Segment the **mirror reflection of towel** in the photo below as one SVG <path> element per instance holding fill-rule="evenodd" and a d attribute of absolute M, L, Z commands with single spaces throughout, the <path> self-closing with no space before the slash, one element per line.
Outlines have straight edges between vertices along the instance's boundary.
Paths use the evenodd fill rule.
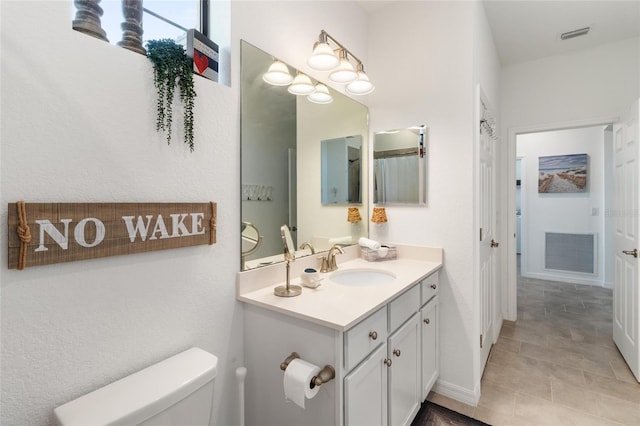
<path fill-rule="evenodd" d="M 351 236 L 344 236 L 340 237 L 337 237 L 329 239 L 329 245 L 342 244 L 350 244 L 353 242 Z"/>

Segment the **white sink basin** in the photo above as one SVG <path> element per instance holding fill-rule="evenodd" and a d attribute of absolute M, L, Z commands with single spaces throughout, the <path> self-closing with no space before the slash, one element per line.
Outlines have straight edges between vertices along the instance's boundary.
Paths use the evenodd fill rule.
<path fill-rule="evenodd" d="M 375 286 L 385 284 L 395 280 L 396 276 L 392 272 L 378 269 L 373 269 L 360 268 L 356 269 L 349 269 L 335 272 L 328 278 L 333 282 L 341 285 L 350 286 Z"/>

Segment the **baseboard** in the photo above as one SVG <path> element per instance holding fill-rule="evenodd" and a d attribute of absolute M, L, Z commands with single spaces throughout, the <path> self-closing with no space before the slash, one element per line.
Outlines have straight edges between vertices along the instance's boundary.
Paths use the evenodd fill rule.
<path fill-rule="evenodd" d="M 436 383 L 432 390 L 437 393 L 471 406 L 476 406 L 480 398 L 480 388 L 478 387 L 474 390 L 470 390 L 448 382 L 444 382 L 441 378 Z"/>
<path fill-rule="evenodd" d="M 550 273 L 543 273 L 522 273 L 521 276 L 525 278 L 539 279 L 542 280 L 564 282 L 574 284 L 578 284 L 594 286 L 602 286 L 602 281 L 595 278 L 589 278 L 581 277 L 577 275 L 565 275 Z"/>
<path fill-rule="evenodd" d="M 504 320 L 503 318 L 498 317 L 496 327 L 494 327 L 494 339 L 492 343 L 495 344 L 497 341 L 503 324 Z"/>

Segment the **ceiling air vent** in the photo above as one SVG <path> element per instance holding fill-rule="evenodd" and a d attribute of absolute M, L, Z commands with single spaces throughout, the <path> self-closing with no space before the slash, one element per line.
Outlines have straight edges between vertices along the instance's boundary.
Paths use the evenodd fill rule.
<path fill-rule="evenodd" d="M 561 34 L 560 37 L 562 40 L 566 40 L 572 38 L 585 35 L 590 31 L 590 27 L 583 27 L 585 28 L 577 29 L 572 31 L 566 32 Z"/>

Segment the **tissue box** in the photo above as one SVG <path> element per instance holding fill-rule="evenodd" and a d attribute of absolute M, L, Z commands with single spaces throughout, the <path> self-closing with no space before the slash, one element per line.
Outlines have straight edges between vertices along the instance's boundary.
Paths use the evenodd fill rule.
<path fill-rule="evenodd" d="M 360 250 L 361 258 L 370 262 L 377 261 L 393 260 L 397 259 L 397 248 L 394 246 L 382 245 L 382 247 L 388 247 L 388 252 L 386 256 L 382 258 L 378 256 L 377 250 L 373 250 L 365 247 L 360 246 Z"/>

